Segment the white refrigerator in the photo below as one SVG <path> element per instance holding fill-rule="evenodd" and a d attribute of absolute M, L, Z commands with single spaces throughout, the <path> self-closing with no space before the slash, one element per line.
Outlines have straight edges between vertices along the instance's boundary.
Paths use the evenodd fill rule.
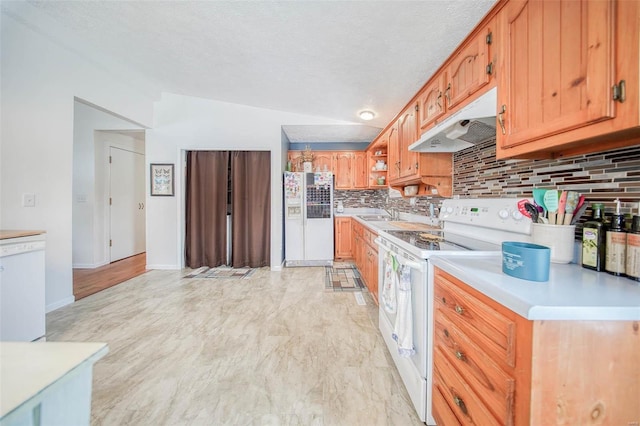
<path fill-rule="evenodd" d="M 285 234 L 285 266 L 313 266 L 332 265 L 334 252 L 333 229 L 333 174 L 328 172 L 305 173 L 301 172 L 284 172 Z"/>

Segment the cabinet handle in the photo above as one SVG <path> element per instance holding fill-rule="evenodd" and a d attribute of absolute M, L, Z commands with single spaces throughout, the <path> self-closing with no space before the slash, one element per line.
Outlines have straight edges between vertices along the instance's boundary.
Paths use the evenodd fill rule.
<path fill-rule="evenodd" d="M 455 395 L 453 399 L 456 406 L 458 406 L 462 412 L 466 415 L 468 414 L 468 411 L 466 406 L 463 400 L 459 396 Z"/>
<path fill-rule="evenodd" d="M 440 90 L 437 99 L 437 105 L 441 111 L 443 108 L 442 103 L 441 99 L 442 101 L 443 94 Z"/>
<path fill-rule="evenodd" d="M 395 164 L 397 168 L 398 172 L 399 171 L 401 170 L 400 165 L 400 161 L 397 161 Z"/>
<path fill-rule="evenodd" d="M 464 310 L 461 306 L 457 305 L 455 307 L 456 314 L 457 313 L 461 315 L 463 314 Z"/>
<path fill-rule="evenodd" d="M 455 355 L 458 360 L 464 361 L 466 358 L 464 354 L 460 351 L 455 351 Z"/>
<path fill-rule="evenodd" d="M 498 115 L 498 121 L 500 125 L 501 129 L 503 135 L 506 135 L 506 130 L 504 122 L 504 115 L 506 111 L 506 105 L 503 104 L 502 107 L 501 111 Z"/>

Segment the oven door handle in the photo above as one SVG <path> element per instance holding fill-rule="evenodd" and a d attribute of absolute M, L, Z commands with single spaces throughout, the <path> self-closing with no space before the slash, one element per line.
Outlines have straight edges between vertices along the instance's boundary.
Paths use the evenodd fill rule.
<path fill-rule="evenodd" d="M 402 265 L 409 266 L 410 268 L 422 271 L 423 269 L 423 264 L 403 258 L 402 256 L 396 254 L 396 260 Z M 380 249 L 384 250 L 386 252 L 390 252 L 390 250 L 383 244 L 382 243 L 380 238 L 379 237 L 374 240 L 374 242 L 376 242 Z"/>

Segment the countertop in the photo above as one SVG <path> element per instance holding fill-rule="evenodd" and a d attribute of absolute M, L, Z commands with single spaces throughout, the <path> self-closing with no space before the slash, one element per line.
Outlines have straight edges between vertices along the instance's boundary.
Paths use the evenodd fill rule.
<path fill-rule="evenodd" d="M 0 342 L 0 419 L 34 397 L 78 366 L 87 362 L 94 363 L 108 352 L 107 343 L 53 342 Z"/>
<path fill-rule="evenodd" d="M 0 230 L 0 240 L 30 236 L 43 234 L 47 232 L 42 230 Z"/>
<path fill-rule="evenodd" d="M 376 215 L 389 217 L 383 209 L 367 208 L 349 208 L 340 213 L 335 212 L 334 217 L 350 217 L 367 227 L 376 232 L 390 230 L 425 230 L 432 229 L 439 226 L 438 220 L 425 216 L 406 213 L 399 213 L 399 220 L 364 220 L 358 216 L 374 216 Z"/>
<path fill-rule="evenodd" d="M 597 272 L 586 269 L 576 264 L 559 264 L 551 263 L 549 282 L 529 281 L 509 276 L 502 272 L 502 254 L 498 252 L 494 255 L 474 256 L 435 256 L 431 258 L 432 264 L 456 277 L 475 289 L 527 319 L 536 320 L 640 320 L 640 283 L 624 277 L 616 277 L 604 272 Z"/>

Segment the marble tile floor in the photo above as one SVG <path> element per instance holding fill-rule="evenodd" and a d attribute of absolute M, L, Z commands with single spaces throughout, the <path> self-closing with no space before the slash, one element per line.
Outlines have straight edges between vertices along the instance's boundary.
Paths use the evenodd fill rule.
<path fill-rule="evenodd" d="M 354 293 L 326 292 L 324 268 L 286 268 L 278 273 L 263 267 L 248 279 L 185 279 L 186 271 L 152 271 L 47 314 L 47 341 L 96 341 L 109 343 L 109 353 L 95 365 L 91 425 L 421 425 L 377 328 L 377 311 L 368 293 L 364 293 L 367 306 L 357 305 Z"/>

